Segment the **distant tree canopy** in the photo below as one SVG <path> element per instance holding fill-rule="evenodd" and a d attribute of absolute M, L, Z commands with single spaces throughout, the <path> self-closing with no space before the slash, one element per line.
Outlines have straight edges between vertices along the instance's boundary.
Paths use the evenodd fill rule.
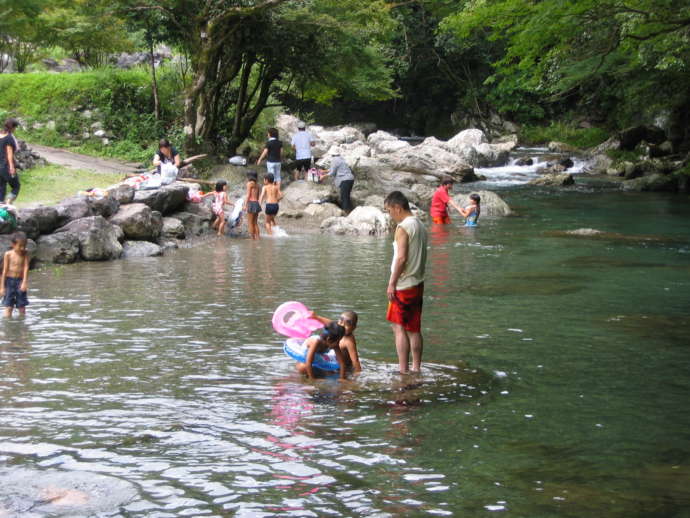
<path fill-rule="evenodd" d="M 189 66 L 181 95 L 184 107 L 181 114 L 188 150 L 236 150 L 266 107 L 283 104 L 302 111 L 332 105 L 334 112 L 383 119 L 421 134 L 446 134 L 471 121 L 484 121 L 497 113 L 520 122 L 538 122 L 577 115 L 612 127 L 643 121 L 665 114 L 678 127 L 690 127 L 690 0 L 147 0 L 0 0 L 0 71 L 12 59 L 17 70 L 22 71 L 47 48 L 59 46 L 85 66 L 102 66 L 112 54 L 135 48 L 153 54 L 154 44 L 167 43 L 185 56 Z M 151 66 L 154 98 L 156 94 L 155 69 Z"/>

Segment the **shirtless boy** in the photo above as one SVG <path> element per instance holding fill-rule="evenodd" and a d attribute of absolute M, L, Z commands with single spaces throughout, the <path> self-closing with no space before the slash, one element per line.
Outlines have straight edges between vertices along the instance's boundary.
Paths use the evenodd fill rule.
<path fill-rule="evenodd" d="M 275 183 L 275 179 L 273 174 L 269 173 L 264 176 L 264 184 L 259 199 L 260 206 L 265 201 L 265 225 L 267 234 L 271 235 L 273 227 L 276 225 L 275 218 L 279 209 L 279 201 L 283 196 L 279 184 Z"/>
<path fill-rule="evenodd" d="M 28 276 L 30 259 L 26 251 L 27 239 L 26 235 L 22 232 L 16 232 L 13 237 L 10 250 L 4 254 L 2 274 L 0 280 L 0 295 L 3 296 L 4 317 L 12 317 L 13 308 L 17 307 L 21 315 L 25 314 L 26 307 L 29 303 L 27 295 L 28 285 Z"/>
<path fill-rule="evenodd" d="M 358 316 L 356 312 L 350 310 L 343 312 L 337 322 L 337 324 L 343 327 L 345 331 L 344 336 L 340 339 L 339 344 L 340 351 L 343 355 L 346 366 L 356 372 L 362 371 L 358 353 L 354 332 L 357 326 Z M 324 325 L 328 325 L 332 320 L 312 313 L 309 317 L 321 321 Z"/>

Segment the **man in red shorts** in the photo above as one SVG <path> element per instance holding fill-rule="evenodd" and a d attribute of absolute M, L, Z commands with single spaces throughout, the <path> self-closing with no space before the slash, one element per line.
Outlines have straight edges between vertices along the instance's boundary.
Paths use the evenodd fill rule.
<path fill-rule="evenodd" d="M 389 304 L 386 318 L 392 325 L 401 374 L 408 373 L 410 350 L 412 353 L 412 372 L 420 372 L 423 346 L 421 330 L 421 320 L 424 284 L 424 277 L 427 254 L 427 230 L 421 221 L 412 214 L 407 198 L 400 191 L 394 191 L 387 196 L 384 202 L 385 209 L 397 224 L 394 242 L 394 254 L 387 291 Z"/>
<path fill-rule="evenodd" d="M 431 202 L 430 213 L 433 223 L 438 224 L 450 224 L 451 222 L 447 208 L 448 204 L 454 208 L 462 215 L 462 212 L 460 208 L 450 197 L 449 192 L 451 191 L 454 181 L 448 177 L 442 180 L 441 184 L 434 194 Z"/>

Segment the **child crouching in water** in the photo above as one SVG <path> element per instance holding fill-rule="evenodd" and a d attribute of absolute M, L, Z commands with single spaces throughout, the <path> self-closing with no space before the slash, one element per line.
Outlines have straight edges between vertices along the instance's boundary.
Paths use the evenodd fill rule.
<path fill-rule="evenodd" d="M 339 343 L 340 350 L 343 355 L 347 368 L 357 372 L 361 371 L 361 365 L 358 354 L 354 332 L 357 326 L 358 316 L 355 311 L 350 310 L 342 312 L 337 324 L 343 327 L 345 332 Z M 320 316 L 313 313 L 308 317 L 318 320 L 327 326 L 334 321 Z"/>
<path fill-rule="evenodd" d="M 480 205 L 481 199 L 478 194 L 474 193 L 469 196 L 470 201 L 469 205 L 465 207 L 460 209 L 461 214 L 466 218 L 466 225 L 471 226 L 476 225 L 481 212 L 481 208 Z"/>
<path fill-rule="evenodd" d="M 339 375 L 340 379 L 345 379 L 346 369 L 346 364 L 339 346 L 340 341 L 344 335 L 345 331 L 343 327 L 334 322 L 330 322 L 324 328 L 319 336 L 315 336 L 308 338 L 305 342 L 307 349 L 306 357 L 304 363 L 298 362 L 296 366 L 297 370 L 311 379 L 315 378 L 315 372 L 319 374 L 324 372 L 312 365 L 314 358 L 317 353 L 325 353 L 333 348 L 339 367 Z"/>
<path fill-rule="evenodd" d="M 2 274 L 0 280 L 0 293 L 3 297 L 4 317 L 12 317 L 13 307 L 17 307 L 21 315 L 25 314 L 26 307 L 29 303 L 27 295 L 28 285 L 28 276 L 30 259 L 26 251 L 27 239 L 26 235 L 22 232 L 18 232 L 13 235 L 11 243 L 11 249 L 4 254 Z"/>

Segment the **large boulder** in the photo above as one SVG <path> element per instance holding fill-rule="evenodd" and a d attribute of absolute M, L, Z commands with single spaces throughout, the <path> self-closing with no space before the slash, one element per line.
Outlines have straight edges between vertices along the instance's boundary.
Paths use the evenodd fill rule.
<path fill-rule="evenodd" d="M 423 175 L 431 175 L 440 178 L 448 176 L 459 182 L 472 181 L 476 179 L 473 167 L 464 161 L 457 155 L 438 147 L 421 144 L 413 147 L 377 157 L 381 162 L 394 170 Z"/>
<path fill-rule="evenodd" d="M 99 215 L 108 218 L 118 211 L 120 203 L 115 197 L 109 195 L 105 196 L 86 196 L 86 201 L 89 206 L 92 215 Z"/>
<path fill-rule="evenodd" d="M 372 156 L 372 148 L 368 145 L 358 141 L 350 144 L 340 144 L 332 146 L 325 155 L 318 160 L 316 165 L 323 169 L 329 169 L 330 167 L 333 156 L 340 155 L 351 168 L 356 167 L 359 161 L 363 158 L 367 158 Z"/>
<path fill-rule="evenodd" d="M 146 241 L 125 241 L 123 244 L 123 258 L 144 257 L 162 256 L 163 251 L 162 247 L 157 244 Z"/>
<path fill-rule="evenodd" d="M 478 129 L 466 129 L 457 134 L 449 140 L 446 144 L 447 149 L 457 154 L 460 154 L 462 149 L 468 147 L 475 147 L 488 142 L 486 136 L 482 130 Z"/>
<path fill-rule="evenodd" d="M 187 195 L 189 189 L 188 185 L 177 182 L 157 189 L 136 191 L 133 201 L 136 203 L 143 203 L 149 206 L 153 210 L 157 211 L 164 215 L 166 215 L 179 209 L 184 205 Z"/>
<path fill-rule="evenodd" d="M 28 238 L 37 239 L 40 234 L 39 226 L 37 220 L 31 217 L 31 215 L 26 212 L 20 211 L 17 212 L 16 223 L 16 230 L 19 231 L 24 232 Z"/>
<path fill-rule="evenodd" d="M 40 234 L 50 234 L 58 225 L 58 212 L 56 208 L 52 207 L 39 205 L 34 207 L 19 209 L 18 213 L 18 217 L 24 219 L 31 219 L 36 221 Z"/>
<path fill-rule="evenodd" d="M 206 232 L 210 227 L 209 220 L 201 216 L 187 212 L 179 212 L 175 214 L 175 218 L 181 221 L 184 227 L 186 236 L 198 236 Z"/>
<path fill-rule="evenodd" d="M 374 150 L 376 154 L 384 154 L 393 153 L 400 150 L 409 148 L 412 146 L 407 142 L 400 140 L 392 134 L 380 130 L 367 136 L 367 141 Z"/>
<path fill-rule="evenodd" d="M 567 186 L 574 185 L 575 182 L 572 174 L 568 173 L 550 173 L 548 174 L 544 174 L 541 176 L 530 181 L 528 185 L 541 186 Z"/>
<path fill-rule="evenodd" d="M 481 217 L 498 217 L 509 216 L 512 212 L 507 203 L 498 195 L 491 191 L 475 191 L 481 197 Z M 454 196 L 453 197 L 454 202 L 460 206 L 463 207 L 470 205 L 469 194 L 462 193 Z"/>
<path fill-rule="evenodd" d="M 160 212 L 154 211 L 148 206 L 142 203 L 134 203 L 123 205 L 110 219 L 110 223 L 117 225 L 122 228 L 126 238 L 132 240 L 155 240 L 160 236 L 163 223 Z"/>
<path fill-rule="evenodd" d="M 378 208 L 369 206 L 356 207 L 347 217 L 332 217 L 327 219 L 322 222 L 320 228 L 322 232 L 337 234 L 381 236 L 390 233 L 393 227 L 392 219 Z"/>
<path fill-rule="evenodd" d="M 179 239 L 185 239 L 185 228 L 181 220 L 173 217 L 162 217 L 162 223 L 161 236 L 165 238 L 169 238 L 171 237 Z"/>
<path fill-rule="evenodd" d="M 118 259 L 122 253 L 122 246 L 119 241 L 122 234 L 121 229 L 117 226 L 110 223 L 101 216 L 91 216 L 72 221 L 66 225 L 56 230 L 56 233 L 70 233 L 75 235 L 79 242 L 80 254 L 83 259 L 91 261 Z"/>
<path fill-rule="evenodd" d="M 72 263 L 79 259 L 80 245 L 78 235 L 68 232 L 62 232 L 43 236 L 38 239 L 35 257 L 39 262 L 61 264 L 67 264 Z"/>
<path fill-rule="evenodd" d="M 212 208 L 213 199 L 210 197 L 202 199 L 200 202 L 186 202 L 181 209 L 182 212 L 186 212 L 190 213 L 195 214 L 209 221 L 213 219 L 214 215 Z"/>
<path fill-rule="evenodd" d="M 127 204 L 132 202 L 134 198 L 135 194 L 135 190 L 133 187 L 126 184 L 119 184 L 115 186 L 108 189 L 109 195 L 116 200 L 120 204 Z"/>
<path fill-rule="evenodd" d="M 331 217 L 336 217 L 343 216 L 343 211 L 336 205 L 332 203 L 323 203 L 321 204 L 311 204 L 306 207 L 303 212 L 304 216 L 310 217 L 321 221 Z"/>
<path fill-rule="evenodd" d="M 483 143 L 473 147 L 476 152 L 476 162 L 472 164 L 478 167 L 496 167 L 506 165 L 509 159 L 509 152 L 511 148 L 511 143 L 499 144 L 493 144 Z"/>
<path fill-rule="evenodd" d="M 577 151 L 577 148 L 568 144 L 561 142 L 556 141 L 552 141 L 548 143 L 548 150 L 554 153 L 572 153 Z"/>
<path fill-rule="evenodd" d="M 91 215 L 91 209 L 86 200 L 82 197 L 72 197 L 61 201 L 56 207 L 57 215 L 57 226 L 63 226 L 72 221 L 87 217 Z"/>
<path fill-rule="evenodd" d="M 309 205 L 316 201 L 336 201 L 338 197 L 332 185 L 328 184 L 318 184 L 302 180 L 292 182 L 283 192 L 283 197 L 281 201 L 281 206 L 287 209 L 303 211 Z"/>
<path fill-rule="evenodd" d="M 639 178 L 623 182 L 623 189 L 630 191 L 663 191 L 674 192 L 678 190 L 678 180 L 674 175 L 662 174 L 653 174 L 648 176 L 644 176 Z"/>

